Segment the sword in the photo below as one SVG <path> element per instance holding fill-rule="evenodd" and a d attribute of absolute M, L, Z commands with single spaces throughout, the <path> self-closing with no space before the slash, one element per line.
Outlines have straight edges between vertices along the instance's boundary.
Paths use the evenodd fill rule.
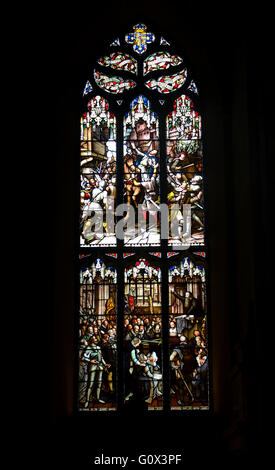
<path fill-rule="evenodd" d="M 159 211 L 160 207 L 152 200 L 153 199 L 149 197 L 145 200 L 150 201 Z"/>
<path fill-rule="evenodd" d="M 141 340 L 141 343 L 144 344 L 149 343 L 160 344 L 162 343 L 162 339 L 160 338 L 161 339 L 149 340 L 144 339 L 146 340 Z"/>
<path fill-rule="evenodd" d="M 189 167 L 194 166 L 194 163 L 192 163 L 188 165 L 182 167 L 182 169 L 185 169 Z"/>
<path fill-rule="evenodd" d="M 203 209 L 203 208 L 200 204 L 196 203 L 195 204 L 198 208 Z"/>
<path fill-rule="evenodd" d="M 191 397 L 192 401 L 194 401 L 194 396 L 192 392 L 188 386 L 180 369 L 177 369 L 183 382 L 187 389 Z"/>

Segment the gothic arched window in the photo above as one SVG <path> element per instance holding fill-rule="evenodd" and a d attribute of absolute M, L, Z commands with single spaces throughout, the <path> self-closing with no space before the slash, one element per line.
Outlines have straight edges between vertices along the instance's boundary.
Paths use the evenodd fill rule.
<path fill-rule="evenodd" d="M 80 282 L 77 411 L 114 411 L 141 403 L 149 410 L 209 410 L 209 386 L 206 282 L 207 270 L 207 256 L 203 199 L 202 132 L 198 88 L 186 61 L 165 38 L 152 32 L 143 24 L 136 24 L 129 33 L 114 40 L 105 54 L 99 56 L 84 87 L 81 115 L 80 182 L 80 244 L 79 248 Z"/>

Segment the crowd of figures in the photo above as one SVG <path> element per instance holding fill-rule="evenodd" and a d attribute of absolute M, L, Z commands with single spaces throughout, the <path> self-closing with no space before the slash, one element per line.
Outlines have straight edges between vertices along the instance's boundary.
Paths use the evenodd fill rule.
<path fill-rule="evenodd" d="M 125 315 L 124 326 L 124 359 L 125 381 L 125 402 L 132 400 L 141 400 L 148 404 L 148 407 L 161 407 L 162 403 L 162 378 L 161 365 L 162 359 L 161 355 L 162 329 L 162 325 L 161 316 L 152 314 L 144 315 L 135 315 L 134 313 Z"/>
<path fill-rule="evenodd" d="M 169 314 L 169 337 L 170 351 L 169 355 L 170 369 L 170 385 L 171 407 L 181 407 L 193 404 L 201 406 L 208 405 L 208 349 L 206 335 L 206 317 L 198 317 L 193 309 L 194 314 L 186 315 Z M 162 379 L 162 322 L 161 315 L 147 314 L 138 314 L 133 313 L 125 313 L 124 320 L 124 400 L 126 404 L 133 400 L 140 400 L 148 404 L 148 408 L 161 408 L 163 388 Z M 80 408 L 92 408 L 96 405 L 104 408 L 115 409 L 116 405 L 117 341 L 117 324 L 115 315 L 104 315 L 98 316 L 90 314 L 81 315 L 80 330 L 80 341 L 79 394 Z"/>
<path fill-rule="evenodd" d="M 79 384 L 79 398 L 80 408 L 91 408 L 97 406 L 110 408 L 115 406 L 116 396 L 117 325 L 115 316 L 97 316 L 90 313 L 80 317 Z M 142 392 L 143 399 L 150 403 L 157 397 L 161 397 L 162 389 L 159 359 L 161 355 L 160 345 L 161 341 L 161 317 L 156 315 L 138 316 L 125 315 L 124 326 L 125 349 L 124 353 L 126 378 L 125 389 L 126 401 Z M 142 374 L 143 378 L 143 387 L 138 387 L 137 380 Z M 142 342 L 145 346 L 140 348 Z"/>
<path fill-rule="evenodd" d="M 193 315 L 169 315 L 169 334 L 170 352 L 169 356 L 170 368 L 170 385 L 171 407 L 180 408 L 187 405 L 208 406 L 208 349 L 206 339 L 206 318 L 199 318 Z M 125 393 L 127 401 L 133 397 L 142 400 L 155 407 L 161 406 L 162 388 L 162 357 L 161 350 L 162 326 L 161 317 L 157 315 L 127 315 L 125 322 L 125 362 L 124 367 L 126 372 Z"/>
<path fill-rule="evenodd" d="M 109 407 L 114 405 L 116 401 L 116 374 L 117 340 L 117 324 L 115 315 L 107 316 L 99 316 L 90 314 L 80 316 L 80 323 L 79 378 L 79 399 L 80 407 L 85 408 L 93 407 L 96 404 Z"/>
<path fill-rule="evenodd" d="M 171 399 L 172 407 L 178 405 L 182 406 L 195 402 L 201 405 L 208 405 L 208 355 L 206 315 L 201 301 L 193 295 L 190 291 L 186 290 L 184 295 L 180 295 L 176 289 L 176 284 L 169 287 L 173 300 L 177 300 L 178 306 L 173 302 L 170 308 L 173 313 L 169 315 L 170 356 L 171 380 Z"/>
<path fill-rule="evenodd" d="M 201 331 L 195 329 L 191 338 L 189 339 L 183 334 L 177 337 L 177 341 L 170 341 L 170 354 L 171 376 L 171 396 L 172 408 L 178 405 L 182 406 L 197 402 L 195 403 L 202 405 L 208 405 L 208 356 L 207 347 L 205 339 L 202 335 Z"/>
<path fill-rule="evenodd" d="M 134 240 L 138 243 L 155 244 L 160 244 L 159 227 L 160 193 L 160 158 L 158 134 L 158 122 L 154 114 L 149 112 L 151 121 L 145 120 L 146 112 L 145 102 L 139 99 L 136 105 L 138 109 L 140 105 L 143 111 L 131 118 L 126 117 L 124 133 L 124 201 L 128 207 L 133 209 L 136 216 L 139 207 L 145 219 L 151 214 L 151 229 L 145 230 L 142 240 Z M 94 126 L 91 131 L 91 141 L 84 140 L 81 145 L 82 150 L 81 169 L 81 225 L 82 229 L 81 244 L 115 244 L 115 233 L 112 219 L 106 220 L 106 209 L 110 215 L 115 212 L 116 188 L 116 142 L 113 138 L 113 132 L 103 126 Z M 191 243 L 204 243 L 203 199 L 202 152 L 199 141 L 191 141 L 185 126 L 184 131 L 179 127 L 171 127 L 169 133 L 166 145 L 167 157 L 167 202 L 169 207 L 177 205 L 177 210 L 169 216 L 175 224 L 177 228 L 170 241 L 177 240 L 181 243 L 185 243 L 188 238 Z M 191 205 L 191 221 L 186 221 L 185 205 Z M 129 232 L 130 240 L 141 234 L 134 229 L 133 233 Z M 89 221 L 93 216 L 93 228 Z M 124 221 L 128 221 L 129 212 Z"/>

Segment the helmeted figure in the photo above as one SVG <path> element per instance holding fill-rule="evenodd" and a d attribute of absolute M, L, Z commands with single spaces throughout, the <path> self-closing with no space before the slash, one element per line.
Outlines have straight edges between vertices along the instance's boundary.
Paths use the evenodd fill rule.
<path fill-rule="evenodd" d="M 101 349 L 97 344 L 98 342 L 94 335 L 91 339 L 90 344 L 86 349 L 82 357 L 83 361 L 88 363 L 88 369 L 89 375 L 87 393 L 86 397 L 85 408 L 87 408 L 89 404 L 91 393 L 96 385 L 96 401 L 99 403 L 105 403 L 100 397 L 102 382 L 103 371 L 107 369 L 110 365 L 106 363 L 103 357 Z"/>
<path fill-rule="evenodd" d="M 157 364 L 158 358 L 155 352 L 153 351 L 147 355 L 147 359 L 145 368 L 144 369 L 144 373 L 150 380 L 150 391 L 149 396 L 145 401 L 150 404 L 151 404 L 154 399 L 162 396 L 162 375 L 160 372 L 160 366 Z"/>
<path fill-rule="evenodd" d="M 172 371 L 174 375 L 174 383 L 178 386 L 179 394 L 180 399 L 178 400 L 178 404 L 184 404 L 184 389 L 186 389 L 188 393 L 190 402 L 194 401 L 194 397 L 192 392 L 189 374 L 186 373 L 185 366 L 185 357 L 184 350 L 188 349 L 188 345 L 184 336 L 179 337 L 181 341 L 180 345 L 174 348 L 170 356 L 170 362 Z"/>
<path fill-rule="evenodd" d="M 168 200 L 170 207 L 170 217 L 172 224 L 171 224 L 173 235 L 177 236 L 184 244 L 185 238 L 191 235 L 191 220 L 189 220 L 188 214 L 185 209 L 184 205 L 189 203 L 187 202 L 188 196 L 188 180 L 186 176 L 181 173 L 177 173 L 173 174 L 168 167 L 168 172 L 167 179 L 171 186 L 172 190 L 168 195 Z"/>
<path fill-rule="evenodd" d="M 191 205 L 191 216 L 192 220 L 196 222 L 199 226 L 199 230 L 203 230 L 204 225 L 201 219 L 202 217 L 203 209 L 202 202 L 202 198 L 203 194 L 201 186 L 202 180 L 202 176 L 200 175 L 194 175 L 194 176 L 191 180 L 191 184 L 189 185 L 188 190 L 189 197 L 186 203 L 192 204 Z"/>

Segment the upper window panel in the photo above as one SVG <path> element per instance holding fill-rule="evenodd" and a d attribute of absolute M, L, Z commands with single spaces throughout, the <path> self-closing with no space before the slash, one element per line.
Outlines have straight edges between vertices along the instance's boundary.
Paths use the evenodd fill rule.
<path fill-rule="evenodd" d="M 80 246 L 91 246 L 95 245 L 112 246 L 116 245 L 116 241 L 112 219 L 107 217 L 107 213 L 111 214 L 116 202 L 116 117 L 110 112 L 108 102 L 100 96 L 95 96 L 88 104 L 88 111 L 81 116 L 81 159 L 80 163 L 81 171 L 81 195 L 80 200 L 81 210 L 80 215 L 81 231 Z"/>
<path fill-rule="evenodd" d="M 178 223 L 177 228 L 178 233 L 174 233 L 169 239 L 169 245 L 204 245 L 204 222 L 202 161 L 201 122 L 201 116 L 194 108 L 194 104 L 188 96 L 183 95 L 174 101 L 173 111 L 168 114 L 166 121 L 166 134 L 167 138 L 166 143 L 167 167 L 168 195 L 168 203 L 171 208 L 174 204 L 175 210 L 173 216 Z M 191 210 L 190 219 L 184 217 L 184 209 L 188 204 Z"/>
<path fill-rule="evenodd" d="M 182 57 L 173 53 L 170 43 L 158 34 L 154 35 L 150 28 L 141 23 L 134 26 L 132 31 L 115 39 L 105 53 L 99 55 L 91 74 L 83 87 L 83 100 L 87 102 L 87 112 L 81 118 L 81 246 L 117 246 L 116 239 L 122 240 L 125 247 L 159 247 L 161 243 L 161 237 L 168 239 L 169 250 L 196 245 L 204 245 L 204 222 L 201 117 L 198 106 L 198 88 L 190 71 Z M 120 188 L 120 204 L 116 207 L 116 187 Z M 117 155 L 117 128 L 119 138 Z M 116 168 L 117 157 L 119 162 L 117 174 Z M 123 219 L 125 224 L 122 230 Z"/>
<path fill-rule="evenodd" d="M 159 188 L 159 122 L 157 114 L 152 111 L 150 102 L 144 96 L 140 95 L 130 104 L 130 111 L 124 116 L 124 201 L 127 206 L 127 213 L 126 220 L 129 222 L 127 228 L 124 239 L 126 245 L 139 246 L 150 246 L 160 244 L 159 213 L 158 215 L 160 197 Z"/>

